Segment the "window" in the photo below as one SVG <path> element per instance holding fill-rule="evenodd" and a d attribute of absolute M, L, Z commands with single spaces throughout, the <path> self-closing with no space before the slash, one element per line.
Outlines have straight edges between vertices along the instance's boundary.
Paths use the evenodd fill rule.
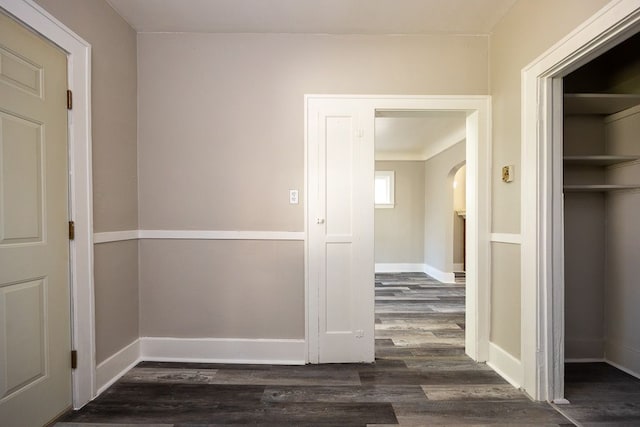
<path fill-rule="evenodd" d="M 376 171 L 375 174 L 375 208 L 394 208 L 394 171 Z"/>

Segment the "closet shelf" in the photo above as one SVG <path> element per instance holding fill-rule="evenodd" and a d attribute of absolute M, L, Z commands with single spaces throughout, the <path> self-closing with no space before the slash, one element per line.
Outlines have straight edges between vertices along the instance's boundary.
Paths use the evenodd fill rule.
<path fill-rule="evenodd" d="M 620 155 L 581 155 L 579 156 L 564 156 L 563 160 L 565 164 L 576 165 L 582 165 L 605 166 L 634 161 L 640 159 L 640 156 Z"/>
<path fill-rule="evenodd" d="M 564 95 L 564 110 L 565 114 L 598 114 L 607 115 L 616 113 L 625 110 L 634 106 L 640 104 L 640 94 L 613 94 L 591 93 L 572 93 Z"/>
<path fill-rule="evenodd" d="M 619 190 L 627 190 L 640 189 L 640 184 L 636 185 L 627 185 L 605 184 L 581 184 L 579 185 L 564 185 L 564 192 L 603 192 Z"/>

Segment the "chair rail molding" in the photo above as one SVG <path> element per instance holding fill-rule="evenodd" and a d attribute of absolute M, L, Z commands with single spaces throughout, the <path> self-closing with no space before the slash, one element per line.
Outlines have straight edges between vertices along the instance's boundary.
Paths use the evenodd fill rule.
<path fill-rule="evenodd" d="M 303 241 L 305 236 L 305 232 L 275 231 L 263 231 L 243 230 L 239 231 L 229 230 L 124 230 L 122 231 L 102 232 L 94 233 L 94 243 L 97 244 L 130 240 L 143 239 L 196 240 L 268 240 Z"/>

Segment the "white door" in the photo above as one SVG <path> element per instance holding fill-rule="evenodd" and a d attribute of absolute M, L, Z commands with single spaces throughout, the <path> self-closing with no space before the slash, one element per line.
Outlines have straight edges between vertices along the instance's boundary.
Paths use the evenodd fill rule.
<path fill-rule="evenodd" d="M 0 12 L 0 425 L 7 427 L 42 426 L 71 406 L 69 250 L 68 237 L 68 164 L 66 90 L 66 54 Z"/>
<path fill-rule="evenodd" d="M 374 263 L 373 242 L 374 222 L 373 218 L 374 160 L 374 111 L 352 100 L 308 98 L 307 171 L 307 189 L 309 316 L 309 362 L 314 363 L 369 362 L 374 361 Z"/>

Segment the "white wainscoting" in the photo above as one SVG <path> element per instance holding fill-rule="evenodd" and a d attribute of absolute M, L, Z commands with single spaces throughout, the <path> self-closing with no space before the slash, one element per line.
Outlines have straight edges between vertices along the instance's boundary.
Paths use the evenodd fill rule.
<path fill-rule="evenodd" d="M 489 345 L 489 357 L 487 364 L 506 380 L 515 387 L 519 388 L 522 386 L 523 370 L 521 362 L 503 349 L 495 344 L 490 342 Z"/>
<path fill-rule="evenodd" d="M 269 339 L 197 338 L 142 337 L 141 342 L 141 359 L 147 361 L 170 361 L 212 363 L 264 364 L 301 365 L 306 364 L 306 344 L 304 339 Z"/>
<path fill-rule="evenodd" d="M 96 396 L 99 395 L 119 379 L 128 371 L 141 361 L 140 354 L 141 354 L 140 341 L 141 340 L 137 339 L 125 347 L 96 366 L 96 387 L 97 389 Z"/>
<path fill-rule="evenodd" d="M 240 231 L 218 230 L 124 230 L 126 231 L 104 232 L 94 233 L 93 238 L 95 244 L 138 239 L 171 239 L 194 240 L 277 240 L 304 241 L 305 237 L 305 232 L 271 231 Z"/>

